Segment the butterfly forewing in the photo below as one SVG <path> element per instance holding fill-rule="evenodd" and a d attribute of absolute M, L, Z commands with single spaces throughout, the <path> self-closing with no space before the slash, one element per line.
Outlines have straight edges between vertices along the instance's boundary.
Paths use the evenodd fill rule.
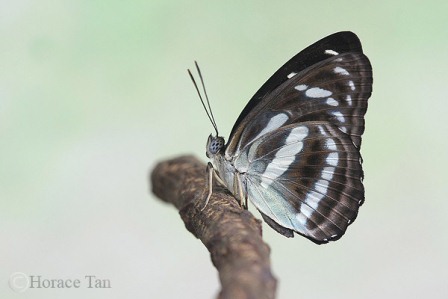
<path fill-rule="evenodd" d="M 287 62 L 272 75 L 260 88 L 251 99 L 242 111 L 234 125 L 230 136 L 232 136 L 250 111 L 259 104 L 264 97 L 290 78 L 290 74 L 298 73 L 311 66 L 337 54 L 350 53 L 362 53 L 362 47 L 359 38 L 353 32 L 345 31 L 332 34 L 320 40 L 301 51 Z"/>
<path fill-rule="evenodd" d="M 226 150 L 227 156 L 237 156 L 247 145 L 255 140 L 261 133 L 266 134 L 281 127 L 289 124 L 312 120 L 327 121 L 336 125 L 341 131 L 350 135 L 355 145 L 359 148 L 361 143 L 361 135 L 364 130 L 364 115 L 367 109 L 367 100 L 371 94 L 372 74 L 370 64 L 366 56 L 361 53 L 347 53 L 339 55 L 335 55 L 310 67 L 295 75 L 271 92 L 255 107 L 250 111 L 240 127 L 236 129 L 235 134 L 229 140 Z"/>

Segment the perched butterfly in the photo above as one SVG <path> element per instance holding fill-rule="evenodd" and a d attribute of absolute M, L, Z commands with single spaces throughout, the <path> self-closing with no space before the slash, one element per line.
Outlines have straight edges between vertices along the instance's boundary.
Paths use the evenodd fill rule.
<path fill-rule="evenodd" d="M 360 153 L 361 137 L 364 131 L 364 118 L 367 108 L 367 101 L 372 91 L 372 71 L 368 58 L 363 54 L 361 43 L 353 32 L 339 32 L 322 39 L 300 52 L 279 69 L 256 93 L 243 110 L 234 125 L 227 143 L 219 136 L 205 89 L 210 118 L 217 135 L 208 137 L 206 153 L 213 163 L 209 165 L 209 199 L 211 195 L 213 177 L 228 188 L 246 209 L 248 198 L 258 210 L 267 224 L 283 235 L 291 238 L 295 232 L 319 244 L 340 238 L 355 219 L 364 199 L 362 160 Z M 197 67 L 203 85 L 202 75 Z M 205 111 L 206 106 L 201 98 Z"/>

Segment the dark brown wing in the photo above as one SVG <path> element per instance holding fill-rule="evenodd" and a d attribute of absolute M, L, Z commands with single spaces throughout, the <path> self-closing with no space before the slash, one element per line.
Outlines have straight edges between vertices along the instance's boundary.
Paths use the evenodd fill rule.
<path fill-rule="evenodd" d="M 306 48 L 293 57 L 274 73 L 260 88 L 251 99 L 240 114 L 232 129 L 230 136 L 232 136 L 242 122 L 253 108 L 259 104 L 262 100 L 264 98 L 279 86 L 288 80 L 291 73 L 298 73 L 313 65 L 333 56 L 336 53 L 340 54 L 347 53 L 362 53 L 362 47 L 359 38 L 352 32 L 344 31 L 329 35 Z"/>
<path fill-rule="evenodd" d="M 349 135 L 356 147 L 360 149 L 361 141 L 361 136 L 364 131 L 364 115 L 367 109 L 367 101 L 372 91 L 372 74 L 370 62 L 363 53 L 345 53 L 331 57 L 312 66 L 293 76 L 265 97 L 250 111 L 231 136 L 226 147 L 226 157 L 237 157 L 247 145 L 263 135 L 287 125 L 307 121 L 325 121 L 335 125 L 344 133 Z"/>
<path fill-rule="evenodd" d="M 290 237 L 293 230 L 317 243 L 323 243 L 337 239 L 343 235 L 348 225 L 354 221 L 357 215 L 359 207 L 364 202 L 364 188 L 362 182 L 363 175 L 360 153 L 348 136 L 331 123 L 318 121 L 309 121 L 298 124 L 293 124 L 266 134 L 250 145 L 235 161 L 235 166 L 239 169 L 245 169 L 246 187 L 248 197 L 261 213 L 268 224 L 281 233 Z"/>
<path fill-rule="evenodd" d="M 359 207 L 364 201 L 363 173 L 360 154 L 361 136 L 364 131 L 364 118 L 367 108 L 367 103 L 372 91 L 372 72 L 369 60 L 363 53 L 358 39 L 354 34 L 345 32 L 333 35 L 318 42 L 297 55 L 272 76 L 255 95 L 241 114 L 233 129 L 225 150 L 226 159 L 230 160 L 243 176 L 248 197 L 261 213 L 268 224 L 284 235 L 291 236 L 293 231 L 303 235 L 317 243 L 324 243 L 338 238 L 343 235 L 347 227 L 356 217 Z M 336 48 L 337 43 L 333 38 L 341 38 L 341 46 Z M 303 63 L 299 61 L 301 57 L 305 59 Z"/>

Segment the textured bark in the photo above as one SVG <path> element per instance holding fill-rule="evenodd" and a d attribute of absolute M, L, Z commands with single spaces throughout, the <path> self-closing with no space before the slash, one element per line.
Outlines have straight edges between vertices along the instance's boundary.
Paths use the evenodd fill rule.
<path fill-rule="evenodd" d="M 221 299 L 244 299 L 275 298 L 276 281 L 270 269 L 269 248 L 262 240 L 261 223 L 253 217 L 251 213 L 242 209 L 237 201 L 228 190 L 214 183 L 212 196 L 206 208 L 202 211 L 208 191 L 207 185 L 206 165 L 191 156 L 184 156 L 159 163 L 151 173 L 152 191 L 161 199 L 166 202 L 171 203 L 178 209 L 187 229 L 205 245 L 211 254 L 211 259 L 214 265 L 218 270 L 222 288 L 218 296 Z"/>

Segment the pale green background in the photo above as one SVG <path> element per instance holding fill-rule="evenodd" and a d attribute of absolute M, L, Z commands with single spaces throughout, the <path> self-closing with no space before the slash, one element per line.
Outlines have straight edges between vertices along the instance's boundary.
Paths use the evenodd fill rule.
<path fill-rule="evenodd" d="M 0 0 L 0 298 L 213 298 L 219 289 L 217 274 L 203 245 L 186 231 L 175 209 L 158 201 L 149 193 L 148 172 L 157 161 L 189 152 L 205 159 L 205 141 L 212 129 L 201 107 L 186 71 L 196 58 L 202 66 L 217 121 L 223 135 L 227 136 L 240 111 L 251 96 L 277 68 L 304 47 L 329 34 L 342 30 L 351 30 L 358 34 L 374 68 L 374 90 L 367 115 L 362 153 L 364 157 L 366 200 L 355 223 L 340 241 L 320 247 L 303 238 L 286 239 L 264 226 L 265 240 L 271 245 L 273 269 L 279 280 L 278 298 L 448 298 L 447 110 L 448 106 L 448 6 L 446 1 L 221 1 L 67 1 Z M 92 274 L 112 281 L 112 289 L 94 289 L 30 290 L 17 295 L 8 286 L 9 275 L 18 271 L 47 278 L 80 278 Z"/>

